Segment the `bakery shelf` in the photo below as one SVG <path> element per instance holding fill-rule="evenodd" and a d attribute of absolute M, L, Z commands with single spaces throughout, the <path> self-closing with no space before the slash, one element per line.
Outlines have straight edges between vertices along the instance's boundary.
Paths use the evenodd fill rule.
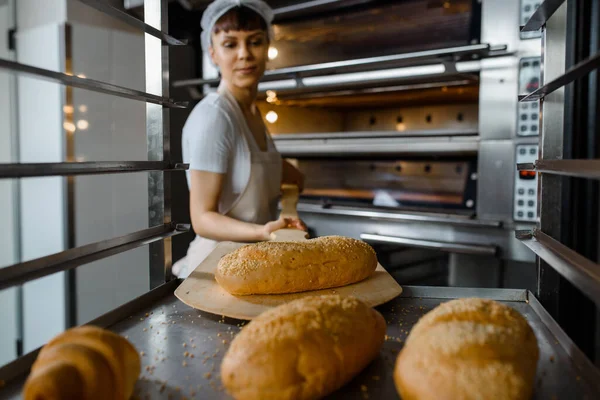
<path fill-rule="evenodd" d="M 142 375 L 136 386 L 136 395 L 140 398 L 160 399 L 175 398 L 230 399 L 221 386 L 219 372 L 221 360 L 232 339 L 245 322 L 203 312 L 190 308 L 179 301 L 173 293 L 179 282 L 172 281 L 92 322 L 97 325 L 105 326 L 129 339 L 142 354 Z M 402 295 L 377 309 L 385 316 L 388 325 L 386 342 L 378 357 L 355 379 L 328 398 L 333 399 L 398 399 L 392 377 L 394 362 L 410 330 L 420 317 L 441 303 L 450 299 L 465 297 L 484 297 L 504 302 L 522 313 L 535 331 L 540 349 L 534 399 L 565 398 L 594 399 L 600 396 L 600 373 L 563 332 L 531 293 L 527 290 L 404 286 Z M 0 392 L 0 398 L 17 399 L 28 368 L 35 356 L 33 352 L 0 369 L 0 378 L 9 382 Z"/>
<path fill-rule="evenodd" d="M 83 89 L 111 95 L 160 105 L 170 108 L 187 108 L 189 102 L 177 102 L 170 98 L 160 96 L 116 85 L 109 83 L 53 71 L 5 59 L 0 58 L 0 69 L 18 73 L 22 75 L 27 75 L 48 81 L 55 82 L 71 87 Z"/>
<path fill-rule="evenodd" d="M 600 179 L 600 160 L 596 159 L 580 159 L 570 160 L 561 159 L 557 160 L 538 160 L 533 163 L 523 163 L 517 164 L 517 170 L 533 171 L 550 174 L 581 178 Z"/>
<path fill-rule="evenodd" d="M 187 40 L 179 40 L 166 33 L 159 30 L 149 25 L 127 13 L 120 10 L 112 6 L 105 0 L 78 0 L 81 2 L 109 16 L 127 24 L 132 27 L 149 34 L 161 40 L 165 44 L 173 46 L 178 46 L 187 45 Z"/>
<path fill-rule="evenodd" d="M 542 28 L 556 11 L 564 2 L 566 0 L 545 0 L 536 10 L 531 16 L 524 26 L 521 29 L 522 32 L 527 32 L 536 31 Z"/>

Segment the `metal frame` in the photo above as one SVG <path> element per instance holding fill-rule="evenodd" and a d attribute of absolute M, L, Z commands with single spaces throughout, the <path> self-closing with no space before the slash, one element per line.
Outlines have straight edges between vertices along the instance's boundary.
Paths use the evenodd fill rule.
<path fill-rule="evenodd" d="M 600 67 L 600 52 L 582 61 L 571 68 L 562 75 L 544 85 L 530 94 L 519 96 L 519 101 L 522 102 L 539 100 L 552 93 L 556 90 L 563 87 L 577 79 L 582 77 L 588 74 L 594 70 Z"/>
<path fill-rule="evenodd" d="M 157 39 L 147 34 L 145 34 L 145 65 L 146 91 L 157 94 L 169 97 L 169 59 L 168 48 Z M 146 104 L 146 128 L 148 161 L 162 161 L 170 159 L 170 147 L 169 114 L 168 109 L 152 104 Z M 171 223 L 171 175 L 160 172 L 149 172 L 148 177 L 148 193 L 149 225 L 153 226 Z M 170 237 L 161 242 L 149 245 L 150 259 L 149 272 L 151 289 L 171 279 L 172 251 L 172 242 Z M 164 0 L 144 0 L 144 19 L 147 24 L 163 31 L 168 31 L 168 2 Z"/>
<path fill-rule="evenodd" d="M 81 1 L 127 23 L 143 28 L 146 33 L 146 93 L 98 81 L 72 76 L 70 64 L 70 44 L 67 43 L 65 74 L 18 63 L 13 61 L 0 59 L 0 68 L 18 73 L 31 75 L 66 85 L 67 89 L 66 102 L 70 103 L 71 89 L 75 87 L 146 102 L 147 106 L 147 133 L 148 161 L 96 162 L 73 162 L 73 143 L 67 140 L 66 162 L 56 163 L 22 163 L 0 164 L 0 178 L 17 178 L 47 176 L 68 176 L 65 187 L 68 193 L 72 195 L 74 175 L 126 173 L 149 171 L 149 211 L 150 228 L 107 240 L 69 249 L 58 253 L 6 267 L 0 269 L 0 290 L 62 271 L 69 271 L 78 266 L 138 247 L 149 244 L 151 265 L 150 272 L 160 270 L 160 274 L 151 275 L 152 288 L 171 279 L 171 237 L 180 233 L 189 231 L 190 226 L 186 224 L 176 224 L 170 220 L 170 174 L 164 174 L 169 171 L 186 171 L 188 164 L 171 162 L 170 158 L 169 119 L 169 108 L 187 108 L 187 102 L 175 102 L 168 97 L 168 54 L 164 43 L 180 45 L 184 44 L 165 34 L 167 26 L 167 0 L 146 0 L 145 15 L 147 25 L 99 1 Z M 67 231 L 69 247 L 75 246 L 74 239 Z M 67 304 L 68 312 L 73 313 L 72 305 Z M 71 40 L 67 30 L 66 41 Z M 67 293 L 67 302 L 73 301 Z M 72 325 L 76 321 L 70 320 L 67 324 Z"/>
<path fill-rule="evenodd" d="M 88 90 L 150 103 L 158 104 L 166 107 L 177 108 L 186 108 L 189 102 L 174 102 L 171 98 L 162 97 L 151 94 L 95 80 L 69 75 L 11 61 L 10 60 L 0 59 L 0 68 L 15 72 L 31 75 L 36 77 L 74 87 Z"/>
<path fill-rule="evenodd" d="M 129 25 L 155 37 L 163 41 L 163 43 L 176 46 L 181 45 L 187 45 L 187 41 L 182 41 L 175 38 L 162 31 L 157 29 L 130 15 L 108 4 L 106 0 L 79 0 L 79 1 Z"/>
<path fill-rule="evenodd" d="M 464 254 L 476 255 L 495 256 L 499 249 L 494 245 L 485 245 L 450 242 L 435 241 L 402 237 L 401 237 L 364 233 L 360 235 L 360 239 L 367 242 L 388 244 L 403 245 L 418 248 L 447 251 L 445 252 Z"/>
<path fill-rule="evenodd" d="M 536 171 L 539 173 L 543 173 L 566 176 L 583 178 L 600 179 L 600 160 L 538 160 L 534 163 L 527 163 L 517 164 L 517 169 L 520 171 Z"/>
<path fill-rule="evenodd" d="M 74 248 L 47 256 L 24 262 L 0 269 L 0 290 L 36 279 L 58 272 L 69 270 L 82 265 L 151 243 L 169 238 L 175 235 L 186 232 L 191 228 L 186 224 L 169 225 L 159 226 L 135 232 L 127 235 Z"/>
<path fill-rule="evenodd" d="M 545 0 L 536 10 L 527 22 L 521 29 L 521 32 L 529 32 L 536 31 L 540 29 L 545 25 L 548 20 L 564 2 L 566 0 Z"/>
<path fill-rule="evenodd" d="M 507 55 L 506 46 L 491 46 L 487 44 L 472 45 L 415 52 L 351 60 L 299 66 L 266 71 L 261 82 L 267 82 L 285 79 L 294 79 L 298 82 L 303 78 L 343 73 L 360 72 L 404 66 L 421 66 L 417 63 L 442 63 L 446 58 L 454 62 L 462 58 L 475 59 L 502 56 Z M 187 79 L 173 82 L 172 86 L 176 88 L 189 86 L 214 85 L 219 83 L 220 79 Z M 457 74 L 454 68 L 453 76 Z"/>
<path fill-rule="evenodd" d="M 525 245 L 573 284 L 600 305 L 600 265 L 589 260 L 537 229 L 531 231 L 516 231 L 516 237 Z"/>
<path fill-rule="evenodd" d="M 175 163 L 168 161 L 117 161 L 115 162 L 75 162 L 53 163 L 22 163 L 4 164 L 0 163 L 0 179 L 32 177 L 53 176 L 92 175 L 100 174 L 129 173 L 147 171 L 179 171 L 188 169 L 189 164 L 179 163 Z"/>
<path fill-rule="evenodd" d="M 306 212 L 327 215 L 335 215 L 353 217 L 360 217 L 401 222 L 441 223 L 446 225 L 472 227 L 493 228 L 502 228 L 502 221 L 473 219 L 469 217 L 462 218 L 455 215 L 446 215 L 438 213 L 414 212 L 375 211 L 358 208 L 339 206 L 326 206 L 319 204 L 314 204 L 303 202 L 299 202 L 297 207 L 298 213 Z"/>
<path fill-rule="evenodd" d="M 542 71 L 544 86 L 526 96 L 519 96 L 519 101 L 529 101 L 541 99 L 542 119 L 539 159 L 534 163 L 521 164 L 517 166 L 519 170 L 534 170 L 539 173 L 539 224 L 533 231 L 516 231 L 516 237 L 538 256 L 538 271 L 537 296 L 540 300 L 539 307 L 549 317 L 555 318 L 567 333 L 561 332 L 564 337 L 568 335 L 590 356 L 595 350 L 593 344 L 593 323 L 596 311 L 592 302 L 600 306 L 600 265 L 582 255 L 591 256 L 586 236 L 596 222 L 593 218 L 583 223 L 577 215 L 576 204 L 597 206 L 588 196 L 593 196 L 593 191 L 587 190 L 593 182 L 587 181 L 564 180 L 563 176 L 581 178 L 598 179 L 600 165 L 593 151 L 580 153 L 581 148 L 590 145 L 581 140 L 588 135 L 597 134 L 595 124 L 584 120 L 590 116 L 595 116 L 595 109 L 590 109 L 588 103 L 593 104 L 598 95 L 595 76 L 575 82 L 600 67 L 600 54 L 597 47 L 590 44 L 597 42 L 597 17 L 585 15 L 589 2 L 575 0 L 570 2 L 547 0 L 538 14 L 546 17 L 541 25 L 543 46 Z M 592 364 L 582 353 L 576 358 L 585 365 Z M 576 308 L 579 315 L 571 313 Z"/>

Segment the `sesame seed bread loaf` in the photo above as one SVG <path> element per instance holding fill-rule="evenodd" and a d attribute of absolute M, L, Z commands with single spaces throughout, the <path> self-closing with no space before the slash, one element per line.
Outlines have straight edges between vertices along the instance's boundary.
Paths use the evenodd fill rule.
<path fill-rule="evenodd" d="M 219 261 L 215 276 L 218 283 L 228 292 L 235 295 L 266 294 L 281 294 L 323 289 L 348 285 L 365 279 L 373 273 L 377 266 L 377 257 L 371 246 L 364 242 L 356 239 L 338 236 L 327 236 L 305 241 L 295 242 L 263 242 L 244 246 L 226 255 Z"/>
<path fill-rule="evenodd" d="M 492 300 L 473 298 L 466 298 L 450 301 L 442 304 L 422 317 L 411 331 L 404 347 L 397 358 L 394 373 L 396 387 L 403 400 L 432 399 L 442 400 L 446 399 L 465 400 L 485 399 L 504 400 L 531 399 L 539 352 L 534 332 L 521 314 L 512 308 Z"/>
<path fill-rule="evenodd" d="M 226 390 L 237 400 L 298 400 L 319 399 L 345 385 L 376 357 L 385 339 L 386 323 L 381 314 L 356 298 L 335 295 L 308 297 L 293 301 L 264 312 L 245 326 L 232 342 L 221 364 L 221 379 Z"/>

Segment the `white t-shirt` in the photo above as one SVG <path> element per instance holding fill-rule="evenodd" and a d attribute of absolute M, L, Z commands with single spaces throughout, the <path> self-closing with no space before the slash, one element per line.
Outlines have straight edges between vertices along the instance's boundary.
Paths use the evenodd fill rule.
<path fill-rule="evenodd" d="M 190 164 L 189 169 L 186 173 L 188 188 L 191 188 L 190 170 L 196 170 L 226 174 L 219 205 L 219 212 L 225 213 L 231 206 L 246 186 L 249 178 L 250 170 L 250 151 L 242 129 L 248 129 L 238 106 L 230 94 L 210 93 L 194 107 L 183 128 L 182 142 L 183 162 Z"/>

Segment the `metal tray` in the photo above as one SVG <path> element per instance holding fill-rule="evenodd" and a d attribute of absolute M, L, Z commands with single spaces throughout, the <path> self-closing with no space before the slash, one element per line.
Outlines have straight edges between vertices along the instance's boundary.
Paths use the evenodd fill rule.
<path fill-rule="evenodd" d="M 178 301 L 172 293 L 180 282 L 172 281 L 90 323 L 95 325 L 104 326 L 128 338 L 142 354 L 142 374 L 137 384 L 134 399 L 231 399 L 222 388 L 219 373 L 221 360 L 231 341 L 244 322 L 202 312 L 191 308 Z M 395 359 L 412 327 L 422 315 L 448 299 L 464 297 L 483 297 L 501 301 L 515 308 L 525 316 L 534 330 L 538 340 L 540 352 L 534 395 L 534 399 L 600 399 L 600 373 L 563 332 L 531 293 L 525 290 L 503 289 L 483 289 L 404 286 L 401 296 L 377 308 L 385 316 L 388 326 L 386 342 L 378 357 L 358 376 L 327 399 L 400 399 L 394 387 L 392 375 Z M 17 398 L 28 370 L 37 353 L 33 352 L 0 369 L 0 378 L 10 383 L 0 392 L 0 398 Z"/>

